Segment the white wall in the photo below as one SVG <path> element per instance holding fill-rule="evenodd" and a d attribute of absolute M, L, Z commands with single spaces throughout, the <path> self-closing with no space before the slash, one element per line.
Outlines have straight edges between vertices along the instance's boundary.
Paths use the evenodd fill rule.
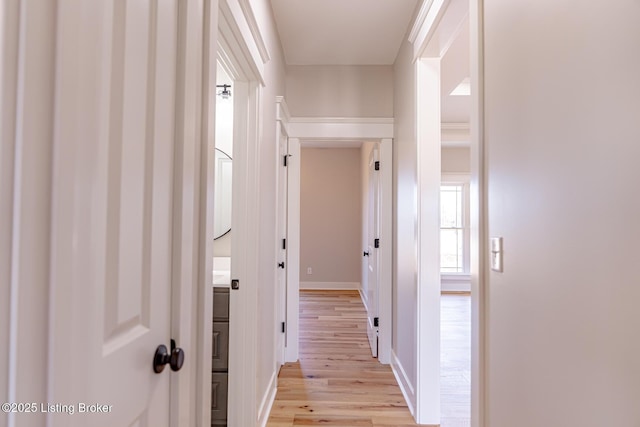
<path fill-rule="evenodd" d="M 416 66 L 412 61 L 412 48 L 406 40 L 402 46 L 394 67 L 394 141 L 393 148 L 394 170 L 394 217 L 393 221 L 394 239 L 393 272 L 393 317 L 392 348 L 396 358 L 395 364 L 405 373 L 405 390 L 416 387 L 416 330 L 417 316 L 416 309 L 417 287 L 417 250 L 416 246 L 417 236 L 417 200 L 416 187 L 417 183 L 416 106 Z M 413 402 L 415 406 L 415 396 L 413 396 Z"/>
<path fill-rule="evenodd" d="M 488 235 L 504 237 L 504 273 L 489 272 L 485 290 L 486 333 L 487 427 L 580 426 L 640 426 L 640 362 L 640 323 L 637 312 L 640 299 L 640 275 L 637 266 L 640 255 L 640 202 L 638 195 L 640 149 L 638 123 L 640 116 L 640 57 L 637 50 L 640 37 L 640 3 L 636 0 L 605 2 L 486 0 L 485 5 L 485 135 L 488 188 Z"/>
<path fill-rule="evenodd" d="M 393 66 L 287 66 L 286 89 L 287 102 L 292 116 L 311 117 L 393 117 Z"/>
<path fill-rule="evenodd" d="M 270 394 L 273 381 L 277 375 L 276 366 L 274 333 L 276 325 L 275 300 L 276 296 L 275 269 L 277 265 L 276 250 L 276 191 L 277 187 L 278 143 L 276 139 L 276 96 L 282 96 L 285 92 L 285 84 L 284 80 L 285 70 L 284 60 L 276 30 L 269 0 L 252 0 L 251 4 L 259 27 L 265 40 L 271 59 L 265 66 L 265 86 L 262 90 L 261 101 L 260 160 L 260 180 L 259 184 L 261 221 L 259 225 L 259 269 L 261 281 L 258 285 L 258 343 L 256 354 L 257 372 L 257 402 L 260 406 Z"/>

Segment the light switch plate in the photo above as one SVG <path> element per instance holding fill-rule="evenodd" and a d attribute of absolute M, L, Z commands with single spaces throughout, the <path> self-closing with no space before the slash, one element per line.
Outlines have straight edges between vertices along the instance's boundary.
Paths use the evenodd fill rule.
<path fill-rule="evenodd" d="M 491 266 L 491 270 L 498 272 L 503 272 L 503 241 L 502 237 L 490 238 L 490 248 Z"/>

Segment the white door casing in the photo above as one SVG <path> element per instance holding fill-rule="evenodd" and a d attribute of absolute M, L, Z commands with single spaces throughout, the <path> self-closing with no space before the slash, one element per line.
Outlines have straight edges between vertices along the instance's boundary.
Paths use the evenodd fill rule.
<path fill-rule="evenodd" d="M 230 290 L 229 311 L 228 425 L 249 426 L 257 424 L 259 417 L 265 416 L 264 406 L 259 403 L 257 392 L 258 360 L 256 356 L 258 345 L 258 333 L 259 245 L 259 229 L 261 225 L 259 188 L 260 166 L 260 133 L 262 82 L 262 60 L 258 60 L 258 49 L 253 34 L 245 31 L 248 27 L 240 6 L 236 0 L 220 0 L 218 22 L 218 59 L 233 81 L 233 172 L 231 268 L 231 280 L 238 280 L 239 288 Z M 253 53 L 247 57 L 246 52 Z"/>
<path fill-rule="evenodd" d="M 379 150 L 377 142 L 370 153 L 368 172 L 368 199 L 367 222 L 367 246 L 365 259 L 367 264 L 367 277 L 362 279 L 367 281 L 367 285 L 363 294 L 363 298 L 367 312 L 367 333 L 373 357 L 378 357 L 378 329 L 379 307 L 379 272 L 378 268 L 379 260 L 379 247 L 374 242 L 379 239 L 379 175 L 375 165 L 379 158 Z"/>
<path fill-rule="evenodd" d="M 276 96 L 276 124 L 278 147 L 275 160 L 278 166 L 277 183 L 277 195 L 276 218 L 278 218 L 278 236 L 286 241 L 276 240 L 276 250 L 280 255 L 279 262 L 285 262 L 285 268 L 276 270 L 276 282 L 278 286 L 278 295 L 276 299 L 276 312 L 280 322 L 276 324 L 276 340 L 283 339 L 276 347 L 278 368 L 287 361 L 294 361 L 298 358 L 291 360 L 291 356 L 293 344 L 289 339 L 288 305 L 290 296 L 289 294 L 290 262 L 292 243 L 289 234 L 289 213 L 290 209 L 289 196 L 289 171 L 291 167 L 293 157 L 290 153 L 288 133 L 288 128 L 290 116 L 285 99 L 281 96 Z M 285 333 L 281 334 L 281 322 L 285 322 Z M 287 155 L 287 167 L 284 166 L 284 155 Z"/>
<path fill-rule="evenodd" d="M 288 143 L 285 127 L 281 122 L 277 122 L 278 154 L 276 162 L 278 163 L 277 186 L 277 240 L 276 244 L 278 257 L 278 265 L 276 276 L 277 295 L 276 302 L 276 358 L 277 370 L 285 363 L 286 333 L 287 269 L 288 268 L 287 255 L 287 189 L 288 169 L 287 165 L 289 160 Z"/>
<path fill-rule="evenodd" d="M 172 296 L 182 295 L 179 287 L 173 287 L 177 233 L 174 215 L 182 189 L 174 187 L 177 170 L 175 153 L 184 151 L 181 140 L 176 138 L 178 45 L 178 3 L 141 1 L 93 4 L 60 3 L 55 107 L 56 113 L 53 183 L 52 278 L 50 325 L 51 349 L 49 403 L 74 403 L 76 414 L 48 413 L 52 425 L 79 426 L 170 426 L 171 405 L 170 386 L 172 375 L 186 375 L 183 385 L 189 386 L 189 371 L 173 373 L 167 365 L 163 373 L 156 374 L 151 367 L 157 345 L 170 347 Z M 106 405 L 107 413 L 81 413 L 80 403 Z M 181 332 L 189 332 L 187 323 Z"/>
<path fill-rule="evenodd" d="M 379 310 L 380 314 L 378 342 L 378 361 L 383 364 L 389 364 L 391 359 L 392 305 L 392 210 L 392 167 L 393 119 L 381 118 L 325 118 L 291 117 L 288 125 L 290 163 L 288 182 L 288 245 L 287 320 L 287 341 L 286 362 L 295 362 L 298 358 L 299 283 L 300 201 L 300 167 L 299 163 L 301 140 L 326 141 L 332 143 L 342 140 L 376 141 L 380 143 L 380 159 L 381 163 L 380 176 L 380 254 L 379 265 L 380 283 L 379 294 L 380 303 Z"/>
<path fill-rule="evenodd" d="M 33 7 L 27 7 L 26 1 L 0 2 L 0 172 L 0 343 L 3 349 L 0 359 L 0 402 L 46 402 L 47 352 L 49 274 L 50 270 L 51 184 L 54 106 L 53 108 L 55 57 L 56 7 L 52 1 Z M 39 412 L 25 414 L 0 412 L 0 425 L 15 426 L 44 425 L 46 415 Z"/>
<path fill-rule="evenodd" d="M 286 300 L 282 303 L 286 304 L 287 333 L 286 339 L 285 362 L 297 362 L 299 355 L 299 290 L 300 272 L 299 268 L 300 262 L 300 168 L 301 150 L 300 139 L 289 136 L 288 141 L 288 151 L 289 155 L 287 177 L 287 243 L 288 247 L 287 256 L 287 281 Z"/>

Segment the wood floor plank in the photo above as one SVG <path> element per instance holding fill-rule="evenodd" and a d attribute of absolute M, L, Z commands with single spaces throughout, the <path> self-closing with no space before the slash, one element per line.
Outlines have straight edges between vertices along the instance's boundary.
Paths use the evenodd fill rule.
<path fill-rule="evenodd" d="M 278 390 L 267 427 L 289 427 L 314 425 L 356 427 L 395 427 L 416 426 L 389 366 L 382 365 L 371 355 L 366 330 L 366 313 L 357 291 L 300 291 L 300 360 L 296 363 L 287 363 L 282 367 L 278 380 Z M 464 351 L 468 351 L 465 316 L 455 312 L 455 305 L 464 307 L 465 300 L 452 301 L 451 308 L 443 307 L 444 315 L 451 315 L 450 323 L 443 322 L 443 370 L 442 389 L 443 412 L 442 427 L 468 427 L 468 404 L 469 372 Z M 445 409 L 445 402 L 451 405 Z"/>

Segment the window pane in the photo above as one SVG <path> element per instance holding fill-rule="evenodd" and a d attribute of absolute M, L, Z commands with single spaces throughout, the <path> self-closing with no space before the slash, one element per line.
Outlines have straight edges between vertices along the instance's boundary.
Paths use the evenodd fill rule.
<path fill-rule="evenodd" d="M 464 272 L 463 265 L 463 230 L 459 229 L 441 229 L 441 272 L 451 272 L 460 273 Z"/>
<path fill-rule="evenodd" d="M 447 184 L 441 186 L 441 227 L 446 228 L 459 228 L 463 227 L 463 207 L 462 202 L 463 186 L 460 184 Z"/>

